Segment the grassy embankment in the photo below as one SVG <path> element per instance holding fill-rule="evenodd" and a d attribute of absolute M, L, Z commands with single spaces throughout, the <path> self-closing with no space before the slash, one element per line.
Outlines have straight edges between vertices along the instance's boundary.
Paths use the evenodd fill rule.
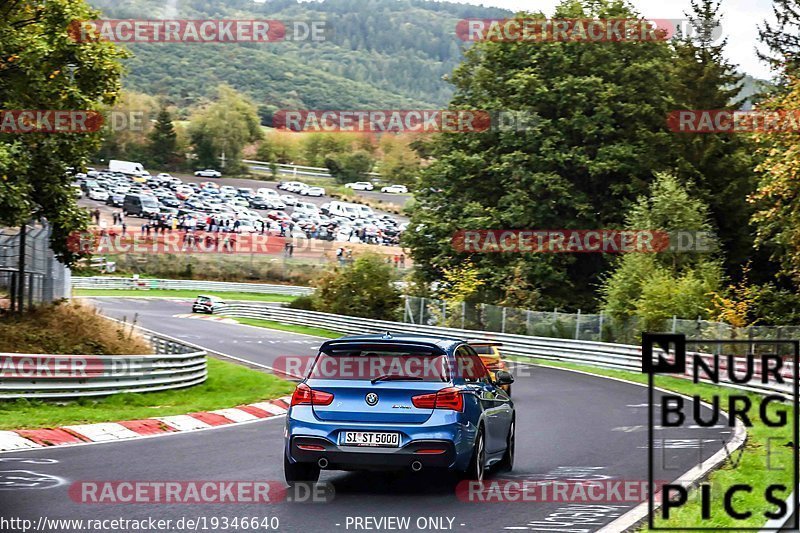
<path fill-rule="evenodd" d="M 66 401 L 17 399 L 13 400 L 0 400 L 0 430 L 41 428 L 72 424 L 105 422 L 182 414 L 192 412 L 225 408 L 279 397 L 290 393 L 294 388 L 293 384 L 270 375 L 227 362 L 208 358 L 208 380 L 200 385 L 184 389 L 146 393 L 128 393 L 100 398 L 84 398 Z M 152 353 L 148 344 L 127 326 L 123 326 L 105 319 L 93 309 L 79 304 L 65 303 L 61 305 L 42 307 L 20 317 L 3 317 L 0 321 L 0 352 L 97 355 L 131 355 Z"/>

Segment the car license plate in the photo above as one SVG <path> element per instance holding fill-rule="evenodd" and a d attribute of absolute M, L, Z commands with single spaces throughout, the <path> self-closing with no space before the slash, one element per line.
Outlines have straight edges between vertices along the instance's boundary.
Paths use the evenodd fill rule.
<path fill-rule="evenodd" d="M 342 445 L 351 446 L 364 446 L 387 447 L 399 447 L 399 433 L 369 432 L 355 432 L 349 431 L 344 433 Z"/>

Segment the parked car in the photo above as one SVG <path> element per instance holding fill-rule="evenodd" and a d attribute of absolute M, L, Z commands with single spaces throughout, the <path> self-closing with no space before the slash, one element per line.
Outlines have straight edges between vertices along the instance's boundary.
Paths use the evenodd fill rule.
<path fill-rule="evenodd" d="M 195 171 L 194 175 L 198 177 L 220 178 L 222 176 L 220 172 L 216 170 L 210 169 L 203 170 Z"/>
<path fill-rule="evenodd" d="M 124 204 L 125 193 L 119 193 L 115 192 L 110 194 L 108 199 L 106 201 L 107 204 L 116 207 L 122 207 Z"/>
<path fill-rule="evenodd" d="M 212 314 L 226 305 L 224 301 L 216 296 L 198 295 L 192 306 L 192 313 L 205 313 Z"/>
<path fill-rule="evenodd" d="M 325 196 L 326 192 L 324 188 L 320 187 L 307 187 L 300 190 L 300 194 L 305 196 L 320 197 Z"/>
<path fill-rule="evenodd" d="M 403 185 L 392 185 L 386 186 L 381 188 L 381 192 L 386 193 L 392 193 L 403 194 L 408 193 L 408 188 Z"/>
<path fill-rule="evenodd" d="M 515 411 L 512 401 L 500 386 L 514 382 L 510 373 L 500 371 L 493 380 L 474 349 L 460 339 L 411 335 L 387 335 L 350 336 L 323 342 L 311 370 L 294 391 L 286 418 L 284 454 L 284 475 L 289 484 L 318 481 L 320 470 L 427 469 L 446 469 L 459 472 L 467 479 L 482 481 L 488 467 L 509 471 L 513 468 L 515 443 Z"/>
<path fill-rule="evenodd" d="M 367 191 L 371 191 L 375 188 L 373 184 L 369 182 L 354 182 L 345 184 L 345 187 L 355 190 Z"/>
<path fill-rule="evenodd" d="M 143 217 L 148 217 L 153 214 L 158 214 L 160 210 L 159 205 L 155 197 L 139 194 L 127 194 L 124 199 L 123 204 L 123 212 L 127 215 Z"/>
<path fill-rule="evenodd" d="M 294 197 L 290 195 L 280 195 L 280 200 L 283 201 L 286 205 L 290 206 L 294 206 L 297 201 L 298 200 Z"/>
<path fill-rule="evenodd" d="M 95 200 L 105 202 L 108 198 L 109 194 L 106 190 L 98 186 L 99 187 L 93 187 L 88 190 L 88 199 Z"/>

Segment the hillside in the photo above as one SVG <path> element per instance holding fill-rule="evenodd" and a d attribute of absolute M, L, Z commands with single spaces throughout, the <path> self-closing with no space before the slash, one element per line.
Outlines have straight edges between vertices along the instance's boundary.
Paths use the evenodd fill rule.
<path fill-rule="evenodd" d="M 494 8 L 417 0 L 327 0 L 323 2 L 299 2 L 295 0 L 275 0 L 257 4 L 249 0 L 183 0 L 166 3 L 162 0 L 90 0 L 108 18 L 219 18 L 297 20 L 325 20 L 330 30 L 324 43 L 222 44 L 138 44 L 128 46 L 136 55 L 128 63 L 127 87 L 151 94 L 165 94 L 182 108 L 212 94 L 219 83 L 226 82 L 251 96 L 265 111 L 283 108 L 383 108 L 443 106 L 450 100 L 451 88 L 443 79 L 461 59 L 461 43 L 455 36 L 455 24 L 461 18 L 487 18 L 508 16 L 511 12 Z"/>

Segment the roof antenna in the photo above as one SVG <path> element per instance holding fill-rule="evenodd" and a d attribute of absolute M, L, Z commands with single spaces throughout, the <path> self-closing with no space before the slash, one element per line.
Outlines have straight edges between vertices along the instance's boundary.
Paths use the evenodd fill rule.
<path fill-rule="evenodd" d="M 393 338 L 390 331 L 386 331 L 382 338 L 388 340 Z"/>

